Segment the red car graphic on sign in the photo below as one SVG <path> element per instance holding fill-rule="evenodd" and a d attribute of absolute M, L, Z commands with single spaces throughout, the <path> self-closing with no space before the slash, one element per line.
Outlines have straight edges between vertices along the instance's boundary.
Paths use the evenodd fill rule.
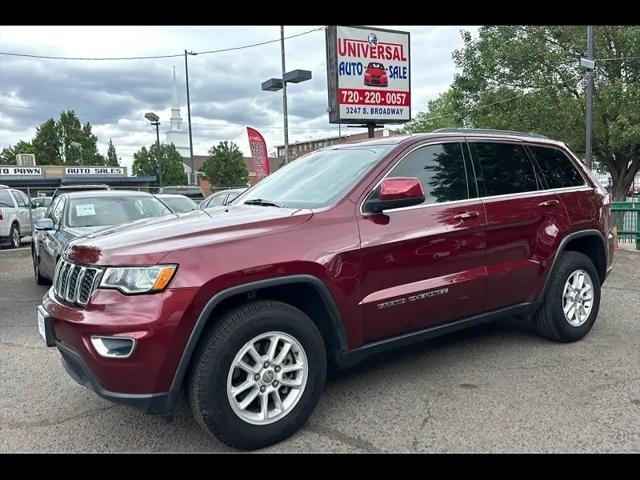
<path fill-rule="evenodd" d="M 382 63 L 370 62 L 366 68 L 364 74 L 364 86 L 373 86 L 388 87 L 388 79 L 386 71 L 384 66 Z"/>

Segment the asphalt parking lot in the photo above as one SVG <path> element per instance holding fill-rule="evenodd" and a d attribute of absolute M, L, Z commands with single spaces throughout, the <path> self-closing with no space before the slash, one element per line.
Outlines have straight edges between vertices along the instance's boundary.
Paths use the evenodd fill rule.
<path fill-rule="evenodd" d="M 592 331 L 583 341 L 572 344 L 558 344 L 539 338 L 525 322 L 507 319 L 427 342 L 371 360 L 330 380 L 319 404 L 306 426 L 289 440 L 265 450 L 277 452 L 640 452 L 640 253 L 620 251 L 616 253 L 615 268 L 604 287 L 600 315 Z M 47 288 L 35 285 L 28 248 L 16 251 L 0 250 L 0 452 L 203 452 L 230 451 L 227 447 L 201 432 L 183 399 L 173 424 L 108 402 L 73 382 L 63 369 L 57 350 L 45 347 L 37 333 L 35 308 Z"/>

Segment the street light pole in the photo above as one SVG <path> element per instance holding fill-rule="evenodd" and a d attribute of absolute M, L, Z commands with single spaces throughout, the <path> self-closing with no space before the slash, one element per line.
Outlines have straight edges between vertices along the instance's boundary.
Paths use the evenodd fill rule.
<path fill-rule="evenodd" d="M 84 165 L 83 160 L 83 153 L 82 144 L 78 142 L 72 141 L 71 143 L 70 141 L 70 145 L 78 149 L 80 153 L 80 165 Z"/>
<path fill-rule="evenodd" d="M 188 60 L 187 62 L 188 55 L 197 55 L 193 52 L 188 52 L 185 48 L 185 66 L 186 88 L 187 99 L 188 119 L 188 127 L 189 139 L 190 155 L 191 177 L 190 184 L 195 185 L 197 184 L 195 171 L 194 166 L 194 157 L 193 152 L 192 133 L 191 120 L 190 97 L 189 83 L 188 70 Z"/>
<path fill-rule="evenodd" d="M 158 167 L 159 179 L 159 186 L 162 187 L 163 185 L 162 171 L 161 162 L 160 141 L 159 138 L 159 129 L 160 123 L 161 122 L 157 121 L 152 123 L 156 128 L 156 133 L 157 139 L 156 146 L 157 148 L 156 159 Z"/>
<path fill-rule="evenodd" d="M 588 78 L 586 100 L 586 150 L 585 154 L 586 164 L 590 171 L 593 167 L 592 154 L 592 122 L 593 100 L 594 81 L 593 80 L 593 70 L 588 71 Z M 593 61 L 593 26 L 587 26 L 587 59 Z"/>
<path fill-rule="evenodd" d="M 287 95 L 287 82 L 283 80 L 283 106 L 284 128 L 284 132 L 285 154 L 284 164 L 287 164 L 289 161 L 289 152 L 288 129 L 288 118 Z M 282 79 L 284 79 L 286 70 L 285 63 L 285 52 L 284 31 L 284 27 L 283 25 L 280 26 L 281 40 L 281 51 Z"/>
<path fill-rule="evenodd" d="M 157 147 L 156 154 L 156 164 L 158 175 L 159 186 L 161 187 L 163 186 L 160 149 L 159 130 L 160 123 L 159 118 L 155 113 L 150 112 L 145 114 L 145 118 L 150 121 L 150 124 L 156 127 L 156 135 L 157 139 L 156 146 Z"/>

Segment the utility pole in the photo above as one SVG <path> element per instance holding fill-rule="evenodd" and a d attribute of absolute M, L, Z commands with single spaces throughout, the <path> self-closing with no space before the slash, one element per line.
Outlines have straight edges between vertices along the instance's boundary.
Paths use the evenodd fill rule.
<path fill-rule="evenodd" d="M 157 142 L 156 146 L 157 146 L 156 160 L 158 167 L 159 182 L 159 186 L 162 187 L 163 185 L 162 175 L 161 156 L 160 148 L 159 131 L 160 122 L 158 121 L 152 123 L 156 128 Z"/>
<path fill-rule="evenodd" d="M 194 167 L 194 157 L 193 152 L 192 131 L 191 120 L 190 99 L 189 82 L 188 71 L 188 60 L 187 62 L 188 55 L 197 55 L 193 52 L 188 52 L 185 48 L 185 66 L 186 88 L 187 99 L 188 119 L 188 127 L 189 139 L 190 155 L 191 179 L 190 183 L 193 185 L 197 184 L 195 168 Z"/>
<path fill-rule="evenodd" d="M 594 82 L 593 79 L 593 70 L 589 70 L 588 77 L 586 103 L 586 165 L 591 171 L 593 167 L 592 152 L 592 121 L 593 99 Z M 587 26 L 587 59 L 593 62 L 593 26 Z"/>
<path fill-rule="evenodd" d="M 287 98 L 287 83 L 285 80 L 285 53 L 284 30 L 284 26 L 282 25 L 280 26 L 281 38 L 281 54 L 282 64 L 283 94 L 283 103 L 284 125 L 285 158 L 283 163 L 286 164 L 289 162 L 289 152 L 288 129 L 288 121 Z"/>

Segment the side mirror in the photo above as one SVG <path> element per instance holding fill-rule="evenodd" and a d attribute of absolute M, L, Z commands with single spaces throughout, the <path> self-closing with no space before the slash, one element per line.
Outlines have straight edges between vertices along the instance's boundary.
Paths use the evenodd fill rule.
<path fill-rule="evenodd" d="M 378 198 L 370 199 L 366 204 L 366 211 L 373 213 L 380 213 L 385 210 L 399 208 L 421 204 L 425 201 L 425 192 L 419 179 L 414 177 L 395 177 L 385 179 L 380 186 Z"/>
<path fill-rule="evenodd" d="M 52 219 L 48 218 L 43 218 L 36 221 L 35 228 L 38 230 L 54 230 L 54 223 Z"/>

